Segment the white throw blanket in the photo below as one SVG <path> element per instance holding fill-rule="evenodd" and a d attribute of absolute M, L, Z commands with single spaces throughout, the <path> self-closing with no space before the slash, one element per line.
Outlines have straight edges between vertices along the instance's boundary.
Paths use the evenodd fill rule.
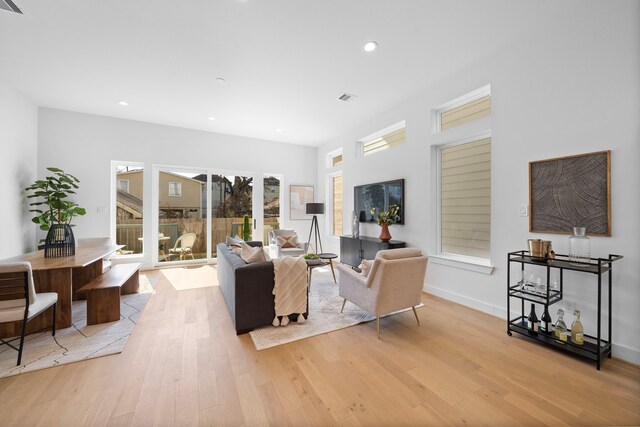
<path fill-rule="evenodd" d="M 273 326 L 286 325 L 289 323 L 288 314 L 299 313 L 297 322 L 302 324 L 305 320 L 302 314 L 307 311 L 307 265 L 303 257 L 292 257 L 286 256 L 281 258 L 273 260 L 275 276 L 273 293 L 275 296 L 275 317 L 273 321 Z M 282 322 L 277 318 L 282 315 Z"/>

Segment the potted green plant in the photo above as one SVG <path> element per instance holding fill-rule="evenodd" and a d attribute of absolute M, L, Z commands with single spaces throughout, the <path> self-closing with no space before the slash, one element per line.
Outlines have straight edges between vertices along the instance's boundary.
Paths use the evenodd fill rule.
<path fill-rule="evenodd" d="M 379 237 L 381 241 L 388 242 L 391 238 L 388 226 L 395 223 L 399 221 L 400 218 L 399 213 L 400 209 L 398 205 L 390 205 L 388 211 L 379 211 L 376 218 L 375 215 L 377 208 L 372 208 L 369 213 L 374 217 L 376 222 L 381 226 L 381 233 Z"/>
<path fill-rule="evenodd" d="M 30 193 L 26 198 L 38 200 L 30 203 L 33 208 L 29 211 L 36 214 L 31 220 L 38 225 L 42 231 L 48 231 L 45 241 L 45 257 L 69 256 L 75 254 L 75 242 L 70 223 L 74 217 L 86 214 L 86 210 L 74 202 L 67 200 L 78 188 L 79 180 L 74 176 L 58 168 L 50 167 L 46 169 L 53 174 L 43 179 L 38 179 L 30 186 L 24 189 Z"/>
<path fill-rule="evenodd" d="M 248 214 L 244 214 L 243 217 L 243 228 L 242 232 L 244 241 L 249 241 L 251 238 L 251 234 L 250 219 Z"/>

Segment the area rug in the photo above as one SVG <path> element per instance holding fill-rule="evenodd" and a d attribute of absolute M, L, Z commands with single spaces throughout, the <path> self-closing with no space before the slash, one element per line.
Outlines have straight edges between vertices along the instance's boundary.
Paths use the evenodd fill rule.
<path fill-rule="evenodd" d="M 73 327 L 56 330 L 56 336 L 52 338 L 50 330 L 26 336 L 23 350 L 22 365 L 16 367 L 17 351 L 5 345 L 0 346 L 0 378 L 60 365 L 122 352 L 135 326 L 137 321 L 153 292 L 157 279 L 152 284 L 144 274 L 140 274 L 140 290 L 138 294 L 125 295 L 121 297 L 121 321 L 92 325 L 86 325 L 86 301 L 74 301 L 72 309 Z"/>
<path fill-rule="evenodd" d="M 261 350 L 353 326 L 365 322 L 375 320 L 375 316 L 350 302 L 346 303 L 343 313 L 339 313 L 344 300 L 338 294 L 338 285 L 334 283 L 329 267 L 323 267 L 314 269 L 309 297 L 309 318 L 302 324 L 292 322 L 283 327 L 266 326 L 251 331 L 250 335 L 257 350 Z"/>

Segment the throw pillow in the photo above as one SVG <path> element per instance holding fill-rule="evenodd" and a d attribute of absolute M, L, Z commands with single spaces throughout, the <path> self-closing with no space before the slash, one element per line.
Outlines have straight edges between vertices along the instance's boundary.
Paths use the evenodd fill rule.
<path fill-rule="evenodd" d="M 237 236 L 235 237 L 227 236 L 226 240 L 226 244 L 230 247 L 241 247 L 241 243 L 244 243 L 244 241 L 240 238 Z"/>
<path fill-rule="evenodd" d="M 296 235 L 290 235 L 288 236 L 277 236 L 277 243 L 279 247 L 284 248 L 296 248 L 298 245 L 298 236 Z"/>
<path fill-rule="evenodd" d="M 265 254 L 262 247 L 252 247 L 244 242 L 240 245 L 242 246 L 241 251 L 241 258 L 248 264 L 259 262 L 265 262 Z"/>
<path fill-rule="evenodd" d="M 373 260 L 362 260 L 361 264 L 357 268 L 361 269 L 361 273 L 364 277 L 368 277 L 374 262 Z"/>

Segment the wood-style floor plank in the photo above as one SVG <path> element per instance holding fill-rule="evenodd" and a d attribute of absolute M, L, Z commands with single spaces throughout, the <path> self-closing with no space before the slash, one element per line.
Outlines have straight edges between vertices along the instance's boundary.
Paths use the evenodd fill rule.
<path fill-rule="evenodd" d="M 381 319 L 382 339 L 378 341 L 375 322 L 361 325 L 258 352 L 248 335 L 236 336 L 218 284 L 181 281 L 177 291 L 161 271 L 141 272 L 159 283 L 126 346 L 120 354 L 33 372 L 0 380 L 0 425 L 120 426 L 141 425 L 217 426 L 420 425 L 640 425 L 640 367 L 617 359 L 605 360 L 599 372 L 592 363 L 533 343 L 524 338 L 506 336 L 505 321 L 430 295 L 423 295 L 425 306 L 417 310 L 422 324 L 417 326 L 412 311 Z"/>

